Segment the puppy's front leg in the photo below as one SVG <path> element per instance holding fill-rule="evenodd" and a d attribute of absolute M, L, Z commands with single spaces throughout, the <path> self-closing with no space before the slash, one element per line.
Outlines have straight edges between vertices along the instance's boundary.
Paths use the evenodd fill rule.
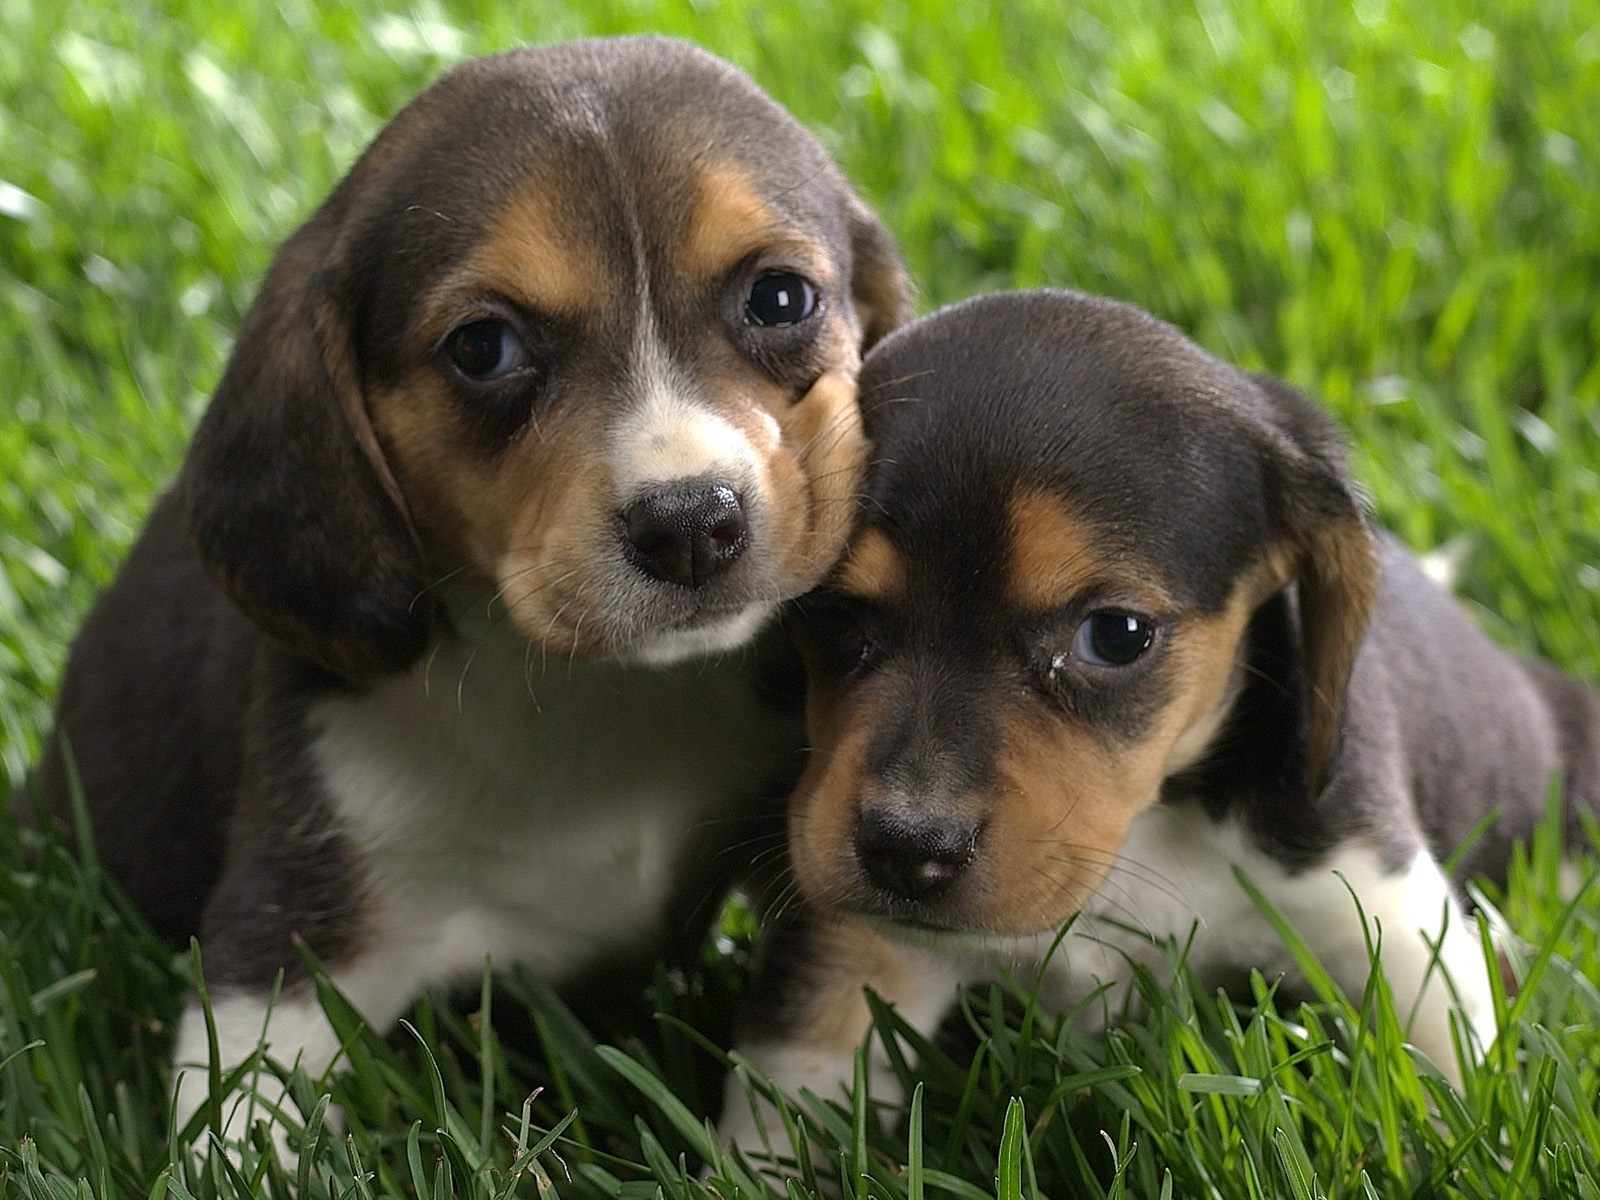
<path fill-rule="evenodd" d="M 806 1090 L 824 1100 L 846 1101 L 854 1070 L 855 1055 L 872 1027 L 866 994 L 868 988 L 895 1006 L 901 1017 L 922 1034 L 931 1035 L 952 1006 L 961 975 L 955 965 L 927 952 L 891 944 L 865 921 L 851 918 L 827 919 L 808 914 L 770 935 L 762 968 L 752 986 L 741 1025 L 740 1054 L 791 1098 Z M 729 1077 L 720 1129 L 723 1144 L 751 1151 L 784 1134 L 782 1122 L 771 1105 L 746 1089 L 737 1071 Z M 876 1046 L 868 1059 L 874 1098 L 882 1105 L 902 1100 L 882 1046 Z"/>
<path fill-rule="evenodd" d="M 218 1066 L 225 1075 L 260 1047 L 286 1066 L 300 1065 L 315 1079 L 331 1067 L 339 1043 L 312 990 L 306 987 L 297 994 L 281 995 L 273 1002 L 268 995 L 252 991 L 226 992 L 212 999 L 212 1013 L 216 1028 Z M 181 1020 L 174 1052 L 175 1122 L 180 1128 L 205 1105 L 210 1093 L 210 1049 L 204 1014 L 197 999 L 189 1003 Z M 226 1144 L 241 1141 L 253 1120 L 264 1118 L 277 1127 L 272 1109 L 284 1102 L 284 1089 L 269 1068 L 262 1064 L 255 1078 L 223 1099 L 222 1128 L 215 1131 Z"/>
<path fill-rule="evenodd" d="M 269 1057 L 289 1068 L 299 1065 L 315 1080 L 331 1069 L 342 1047 L 309 980 L 301 979 L 283 989 L 274 1000 L 269 990 L 224 985 L 212 991 L 211 1004 L 217 1039 L 218 1066 L 226 1075 L 261 1047 Z M 366 960 L 330 970 L 330 979 L 376 1030 L 385 1031 L 398 1019 L 422 985 L 397 964 L 379 970 L 381 956 L 369 955 Z M 206 1103 L 210 1093 L 210 1050 L 204 1014 L 197 999 L 191 1001 L 181 1019 L 174 1050 L 174 1123 L 181 1129 Z M 284 1087 L 270 1068 L 262 1064 L 258 1074 L 222 1100 L 222 1128 L 214 1131 L 226 1145 L 241 1143 L 255 1119 L 268 1119 L 282 1162 L 296 1161 L 273 1109 L 288 1102 Z M 339 1112 L 329 1109 L 329 1120 L 338 1123 Z"/>
<path fill-rule="evenodd" d="M 1320 873 L 1322 887 L 1306 889 L 1296 923 L 1346 995 L 1359 999 L 1367 983 L 1369 961 L 1366 946 L 1368 936 L 1378 940 L 1380 963 L 1400 1021 L 1410 1020 L 1409 1039 L 1458 1087 L 1462 1081 L 1451 1034 L 1451 1014 L 1457 1001 L 1482 1054 L 1497 1036 L 1489 977 L 1475 926 L 1461 908 L 1440 866 L 1426 849 L 1419 849 L 1409 865 L 1397 873 L 1381 870 L 1372 851 L 1346 852 Z M 1355 890 L 1369 929 L 1363 930 L 1347 888 Z"/>
<path fill-rule="evenodd" d="M 1420 850 L 1406 872 L 1393 878 L 1368 901 L 1368 918 L 1378 920 L 1383 934 L 1379 957 L 1401 1020 L 1410 1019 L 1409 1037 L 1458 1087 L 1462 1082 L 1451 1035 L 1451 1011 L 1457 1001 L 1477 1044 L 1474 1053 L 1481 1056 L 1498 1036 L 1488 971 L 1476 926 L 1460 906 L 1440 866 L 1426 850 Z"/>

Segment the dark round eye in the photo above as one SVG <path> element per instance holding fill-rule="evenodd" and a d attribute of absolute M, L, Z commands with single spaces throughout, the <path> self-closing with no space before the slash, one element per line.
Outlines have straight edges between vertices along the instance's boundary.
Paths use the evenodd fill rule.
<path fill-rule="evenodd" d="M 773 271 L 762 275 L 753 283 L 745 305 L 746 318 L 752 324 L 765 327 L 781 327 L 795 324 L 809 317 L 816 311 L 817 293 L 813 283 L 801 276 L 793 273 Z"/>
<path fill-rule="evenodd" d="M 444 348 L 453 365 L 465 377 L 476 382 L 484 382 L 500 378 L 522 369 L 529 364 L 529 356 L 521 340 L 507 322 L 492 317 L 473 321 L 456 329 L 447 337 Z"/>
<path fill-rule="evenodd" d="M 1120 610 L 1106 609 L 1092 612 L 1076 630 L 1071 649 L 1071 656 L 1079 661 L 1097 666 L 1127 666 L 1141 656 L 1152 644 L 1155 626 L 1146 618 Z"/>

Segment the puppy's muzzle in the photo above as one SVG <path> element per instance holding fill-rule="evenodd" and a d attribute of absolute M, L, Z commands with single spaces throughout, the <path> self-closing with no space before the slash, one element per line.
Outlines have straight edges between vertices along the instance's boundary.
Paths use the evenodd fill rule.
<path fill-rule="evenodd" d="M 976 857 L 979 827 L 958 817 L 932 814 L 913 814 L 880 808 L 868 808 L 858 817 L 854 833 L 855 851 L 865 875 L 875 884 L 896 899 L 921 904 L 933 902 L 949 893 Z"/>
<path fill-rule="evenodd" d="M 749 539 L 749 526 L 741 497 L 729 483 L 712 480 L 679 484 L 655 490 L 627 505 L 618 516 L 627 557 L 644 574 L 661 581 L 697 589 L 727 570 L 744 553 Z"/>

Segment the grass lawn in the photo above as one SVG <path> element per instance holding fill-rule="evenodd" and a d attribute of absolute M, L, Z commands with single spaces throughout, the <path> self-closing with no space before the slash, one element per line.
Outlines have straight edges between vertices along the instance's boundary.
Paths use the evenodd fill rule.
<path fill-rule="evenodd" d="M 387 115 L 450 61 L 527 41 L 648 29 L 687 36 L 741 64 L 820 134 L 900 237 L 928 307 L 996 287 L 1065 283 L 1141 303 L 1242 365 L 1280 373 L 1324 399 L 1351 430 L 1378 515 L 1419 549 L 1448 545 L 1462 558 L 1462 590 L 1498 639 L 1600 681 L 1600 7 L 1592 0 L 1353 0 L 1018 0 L 998 7 L 919 0 L 548 0 L 535 4 L 424 0 L 402 13 L 375 4 L 0 1 L 0 564 L 0 780 L 16 779 L 37 748 L 68 639 L 174 468 L 274 247 L 313 207 Z M 1233 1001 L 1149 980 L 1109 1037 L 1094 1039 L 1026 1003 L 1027 980 L 969 996 L 951 1045 L 919 1046 L 885 1013 L 879 1027 L 924 1085 L 910 1112 L 875 1125 L 864 1105 L 798 1104 L 814 1142 L 788 1183 L 761 1184 L 731 1161 L 712 1165 L 720 1194 L 881 1197 L 1448 1197 L 1600 1200 L 1600 883 L 1563 909 L 1554 845 L 1541 843 L 1494 902 L 1510 923 L 1527 982 L 1505 1012 L 1500 1046 L 1457 1093 L 1406 1054 L 1384 994 L 1290 1002 L 1266 979 Z M 164 1114 L 166 1040 L 191 972 L 152 943 L 84 861 L 60 845 L 26 856 L 9 826 L 0 832 L 0 1194 L 37 1197 L 378 1196 L 694 1197 L 715 1089 L 695 1030 L 718 1028 L 742 980 L 742 958 L 709 950 L 701 975 L 663 978 L 648 1000 L 665 1015 L 599 1045 L 532 979 L 512 973 L 475 1003 L 424 1004 L 386 1041 L 349 1024 L 349 1071 L 332 1080 L 349 1136 L 324 1128 L 299 1163 L 191 1154 Z M 318 1089 L 301 1076 L 296 1091 L 316 1127 Z"/>

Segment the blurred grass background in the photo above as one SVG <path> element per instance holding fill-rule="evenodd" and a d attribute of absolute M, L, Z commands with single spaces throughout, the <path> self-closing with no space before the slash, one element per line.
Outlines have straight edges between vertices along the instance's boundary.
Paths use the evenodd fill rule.
<path fill-rule="evenodd" d="M 1498 638 L 1600 681 L 1600 5 L 1593 0 L 1353 0 L 1103 0 L 944 4 L 934 0 L 551 0 L 535 5 L 433 0 L 406 7 L 285 0 L 269 5 L 137 0 L 114 4 L 0 0 L 0 397 L 10 414 L 0 421 L 0 774 L 14 778 L 36 749 L 69 637 L 174 469 L 275 245 L 308 214 L 387 116 L 445 66 L 473 53 L 582 35 L 651 31 L 686 36 L 740 64 L 819 134 L 898 235 L 928 307 L 994 288 L 1052 283 L 1106 293 L 1146 306 L 1241 365 L 1279 373 L 1328 402 L 1354 435 L 1357 466 L 1382 519 L 1420 550 L 1448 543 L 1465 555 L 1461 587 Z M 25 968 L 10 990 L 27 998 L 117 920 L 74 892 L 82 909 L 41 931 L 0 917 Z M 142 1014 L 171 978 L 150 966 L 140 978 L 98 982 Z M 100 1080 L 78 1063 L 129 1103 L 151 1105 L 152 1074 Z M 89 1043 L 111 1055 L 141 1051 L 103 1022 Z M 15 877 L 12 906 L 40 903 Z"/>

